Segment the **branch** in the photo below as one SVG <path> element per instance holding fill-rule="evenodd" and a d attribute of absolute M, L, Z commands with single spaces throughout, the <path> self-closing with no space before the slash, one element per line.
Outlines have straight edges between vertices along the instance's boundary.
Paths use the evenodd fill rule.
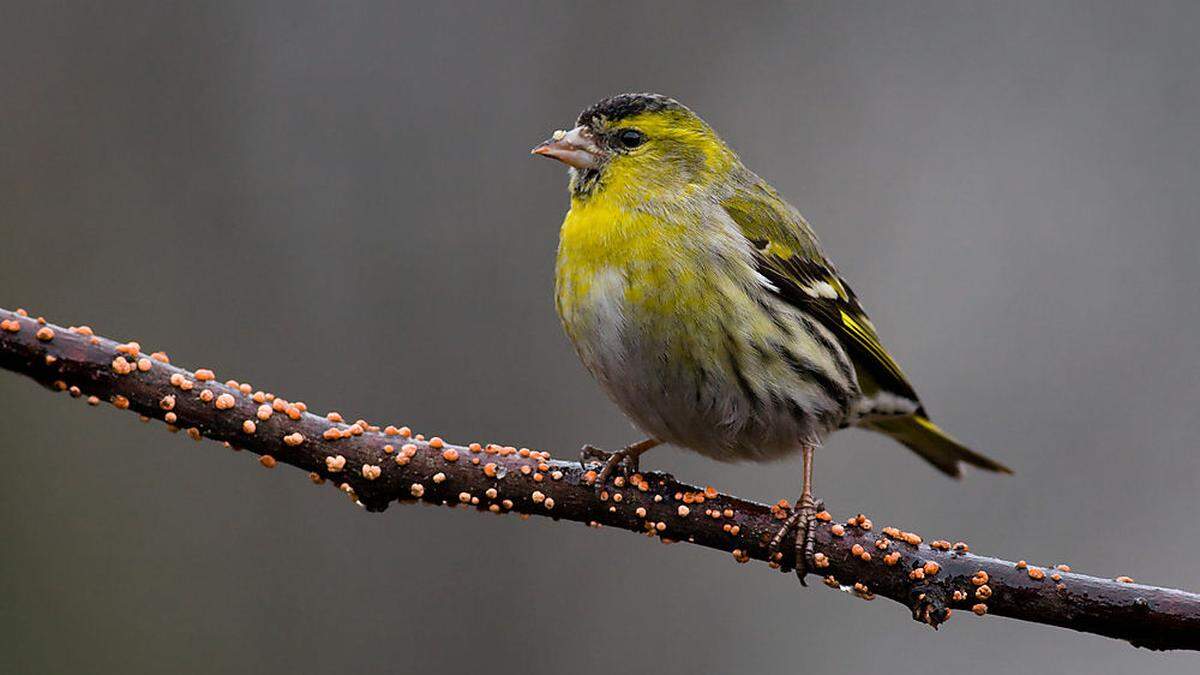
<path fill-rule="evenodd" d="M 232 381 L 218 383 L 210 370 L 187 371 L 171 365 L 164 353 L 144 354 L 136 343 L 121 344 L 95 335 L 86 327 L 65 329 L 0 308 L 0 367 L 28 376 L 54 390 L 165 421 L 172 432 L 182 429 L 194 439 L 208 438 L 259 454 L 262 465 L 289 464 L 306 471 L 314 483 L 330 482 L 368 510 L 381 511 L 394 501 L 418 501 L 506 513 L 542 516 L 628 530 L 669 541 L 685 541 L 730 553 L 739 562 L 758 560 L 787 571 L 792 564 L 791 551 L 770 561 L 767 544 L 789 512 L 786 503 L 769 506 L 682 483 L 665 474 L 649 473 L 615 479 L 601 490 L 593 485 L 596 473 L 538 451 L 493 445 L 457 446 L 389 426 L 382 430 L 361 420 L 347 424 L 334 412 L 323 418 L 307 412 L 306 407 Z M 1132 583 L 1126 576 L 1113 580 L 971 554 L 964 543 L 924 542 L 915 534 L 890 527 L 876 527 L 861 514 L 841 525 L 822 513 L 824 522 L 815 530 L 816 573 L 829 585 L 870 601 L 878 594 L 907 606 L 917 620 L 935 627 L 949 619 L 952 608 L 1069 628 L 1123 640 L 1146 648 L 1200 650 L 1200 594 Z"/>

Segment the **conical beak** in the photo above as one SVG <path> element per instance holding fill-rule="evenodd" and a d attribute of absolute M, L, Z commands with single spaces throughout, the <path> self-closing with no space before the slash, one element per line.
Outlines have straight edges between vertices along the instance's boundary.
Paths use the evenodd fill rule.
<path fill-rule="evenodd" d="M 604 151 L 592 141 L 589 130 L 583 126 L 579 126 L 569 131 L 557 130 L 551 138 L 531 150 L 531 154 L 543 156 L 557 160 L 578 169 L 596 168 L 605 157 Z"/>

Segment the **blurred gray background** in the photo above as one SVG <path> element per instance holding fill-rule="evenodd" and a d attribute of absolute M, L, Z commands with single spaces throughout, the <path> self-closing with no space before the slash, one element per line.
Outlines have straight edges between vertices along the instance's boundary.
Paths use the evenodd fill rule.
<path fill-rule="evenodd" d="M 1072 565 L 1079 571 L 1200 590 L 1200 454 L 1197 449 L 1200 210 L 1200 11 L 1194 3 L 827 3 L 803 5 L 288 3 L 100 3 L 72 8 L 6 3 L 0 28 L 0 303 L 126 339 L 325 409 L 467 441 L 496 440 L 572 455 L 584 441 L 614 447 L 637 436 L 577 363 L 552 310 L 552 269 L 558 226 L 567 205 L 563 167 L 527 156 L 529 148 L 597 98 L 627 90 L 659 90 L 690 104 L 810 218 L 943 427 L 1016 468 L 1011 478 L 973 473 L 954 483 L 887 439 L 857 431 L 836 435 L 818 457 L 817 491 L 840 516 L 860 511 L 933 537 L 968 540 L 976 552 Z M 936 634 L 884 599 L 870 604 L 702 549 L 577 525 L 408 506 L 369 516 L 287 466 L 266 472 L 249 456 L 172 435 L 107 406 L 94 409 L 1 372 L 0 670 L 7 673 L 430 672 L 609 673 L 624 669 L 681 672 L 923 673 L 934 667 L 978 673 L 1196 673 L 1197 656 L 1149 653 L 1093 636 L 961 613 Z M 645 464 L 762 501 L 795 497 L 799 464 L 725 466 L 671 449 L 649 454 Z"/>

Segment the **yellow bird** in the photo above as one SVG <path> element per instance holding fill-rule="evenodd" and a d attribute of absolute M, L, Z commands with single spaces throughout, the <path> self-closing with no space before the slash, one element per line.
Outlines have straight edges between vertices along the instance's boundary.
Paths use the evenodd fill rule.
<path fill-rule="evenodd" d="M 803 487 L 797 505 L 770 545 L 777 552 L 787 532 L 796 529 L 796 570 L 802 581 L 812 554 L 811 529 L 819 504 L 811 492 L 812 455 L 829 433 L 852 425 L 880 432 L 899 441 L 946 474 L 960 476 L 960 463 L 1010 474 L 1008 468 L 961 445 L 932 422 L 901 369 L 886 351 L 853 291 L 826 258 L 808 222 L 765 181 L 752 172 L 701 118 L 676 100 L 658 94 L 620 94 L 585 108 L 571 131 L 559 131 L 531 152 L 568 164 L 571 205 L 561 228 L 556 270 L 556 306 L 563 325 L 585 367 L 648 438 L 611 454 L 585 446 L 584 458 L 604 461 L 596 485 L 603 485 L 615 469 L 636 470 L 639 455 L 660 444 L 672 444 L 723 461 L 776 459 L 799 451 L 803 456 Z"/>

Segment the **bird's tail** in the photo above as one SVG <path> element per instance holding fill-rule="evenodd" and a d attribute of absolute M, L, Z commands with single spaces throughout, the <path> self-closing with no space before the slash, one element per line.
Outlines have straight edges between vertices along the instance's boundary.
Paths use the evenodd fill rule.
<path fill-rule="evenodd" d="M 953 477 L 961 477 L 960 461 L 987 470 L 1011 474 L 1011 469 L 964 446 L 944 432 L 938 426 L 922 415 L 911 416 L 879 419 L 862 423 L 861 426 L 884 434 L 896 440 L 912 450 L 941 471 Z"/>

